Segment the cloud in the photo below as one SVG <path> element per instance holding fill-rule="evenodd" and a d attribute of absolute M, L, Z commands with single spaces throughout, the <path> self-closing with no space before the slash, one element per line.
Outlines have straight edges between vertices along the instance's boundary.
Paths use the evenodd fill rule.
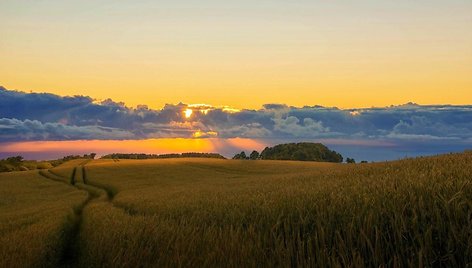
<path fill-rule="evenodd" d="M 273 128 L 275 132 L 279 132 L 287 135 L 292 135 L 296 137 L 307 137 L 311 138 L 315 137 L 319 137 L 324 133 L 329 133 L 329 128 L 323 127 L 323 123 L 320 121 L 316 121 L 311 118 L 304 118 L 302 121 L 298 118 L 294 116 L 289 116 L 285 118 L 274 118 L 273 120 L 275 124 Z"/>
<path fill-rule="evenodd" d="M 287 105 L 283 104 L 264 104 L 263 107 L 266 110 L 282 110 L 290 108 Z"/>
<path fill-rule="evenodd" d="M 426 106 L 410 103 L 404 105 L 379 108 L 351 109 L 344 110 L 333 107 L 312 106 L 294 107 L 281 104 L 265 104 L 258 110 L 236 110 L 225 107 L 215 107 L 208 105 L 167 104 L 161 109 L 157 110 L 141 105 L 135 108 L 127 107 L 124 103 L 116 102 L 110 99 L 98 102 L 90 97 L 84 96 L 63 97 L 47 93 L 28 93 L 0 88 L 0 141 L 100 139 L 129 139 L 213 137 L 226 138 L 259 138 L 285 141 L 325 139 L 330 140 L 353 140 L 384 141 L 402 146 L 406 144 L 410 145 L 420 140 L 429 144 L 460 144 L 470 146 L 472 139 L 472 105 L 453 106 L 449 105 Z M 187 119 L 184 114 L 185 109 L 193 109 L 192 115 Z"/>
<path fill-rule="evenodd" d="M 133 133 L 123 130 L 99 126 L 71 126 L 58 123 L 43 123 L 39 121 L 26 119 L 27 120 L 23 120 L 3 118 L 0 121 L 0 125 L 1 141 L 15 141 L 56 140 L 79 140 L 102 139 L 106 140 L 115 139 L 133 139 L 134 137 Z"/>
<path fill-rule="evenodd" d="M 447 139 L 451 138 L 460 139 L 470 138 L 470 126 L 462 124 L 452 124 L 429 117 L 424 116 L 412 116 L 410 120 L 406 121 L 402 120 L 394 126 L 390 136 L 395 135 L 403 135 L 406 137 L 412 136 L 410 137 L 428 137 L 436 139 L 444 138 Z"/>
<path fill-rule="evenodd" d="M 254 138 L 263 138 L 270 137 L 272 132 L 266 128 L 265 128 L 259 123 L 250 123 L 248 124 L 238 125 L 232 126 L 225 128 L 216 128 L 220 134 L 221 137 L 233 137 Z"/>

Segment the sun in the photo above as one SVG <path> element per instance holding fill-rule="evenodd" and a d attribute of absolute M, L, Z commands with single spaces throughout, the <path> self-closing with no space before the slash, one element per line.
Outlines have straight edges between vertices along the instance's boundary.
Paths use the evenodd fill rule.
<path fill-rule="evenodd" d="M 186 109 L 184 112 L 184 114 L 186 118 L 190 118 L 190 116 L 191 116 L 193 112 L 192 109 Z"/>

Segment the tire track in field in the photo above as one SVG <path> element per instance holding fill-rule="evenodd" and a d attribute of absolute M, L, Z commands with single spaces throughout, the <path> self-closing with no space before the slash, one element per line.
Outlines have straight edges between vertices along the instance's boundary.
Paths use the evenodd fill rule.
<path fill-rule="evenodd" d="M 72 172 L 70 180 L 70 184 L 74 186 L 76 181 L 75 180 L 76 173 L 77 171 L 77 167 L 74 167 Z"/>
<path fill-rule="evenodd" d="M 111 202 L 116 194 L 115 191 L 103 185 L 97 183 L 89 182 L 88 177 L 87 179 L 87 174 L 86 170 L 85 165 L 81 165 L 82 180 L 84 184 L 104 191 L 107 195 L 108 201 Z"/>
<path fill-rule="evenodd" d="M 126 206 L 121 204 L 117 204 L 113 202 L 117 192 L 115 189 L 110 188 L 110 186 L 107 186 L 96 182 L 92 182 L 88 180 L 86 169 L 84 165 L 80 168 L 82 168 L 82 178 L 85 185 L 104 191 L 107 195 L 107 200 L 112 206 L 121 210 L 130 216 L 141 215 L 146 214 L 139 211 L 134 208 Z"/>
<path fill-rule="evenodd" d="M 58 182 L 63 183 L 69 185 L 71 185 L 61 177 L 60 177 L 53 173 L 49 170 L 45 171 L 40 169 L 39 174 L 42 176 L 48 179 Z"/>
<path fill-rule="evenodd" d="M 92 183 L 88 180 L 87 173 L 85 166 L 90 160 L 81 163 L 77 166 L 73 168 L 72 172 L 69 178 L 59 174 L 51 170 L 40 170 L 39 174 L 47 179 L 62 183 L 74 187 L 78 189 L 87 191 L 88 196 L 82 203 L 73 209 L 74 212 L 72 216 L 68 218 L 68 222 L 64 228 L 63 239 L 63 246 L 60 255 L 59 267 L 77 267 L 80 262 L 80 232 L 83 220 L 83 211 L 88 204 L 101 196 L 98 192 L 102 191 L 107 194 L 107 199 L 104 201 L 121 210 L 131 216 L 141 214 L 135 209 L 120 205 L 115 204 L 112 202 L 116 194 L 116 191 L 98 183 Z M 76 178 L 79 170 L 80 170 L 82 183 L 87 187 L 81 187 Z"/>
<path fill-rule="evenodd" d="M 85 164 L 81 166 L 82 170 L 82 180 L 84 184 L 87 184 L 86 172 L 85 168 Z"/>
<path fill-rule="evenodd" d="M 70 177 L 59 174 L 53 170 L 40 170 L 39 174 L 45 178 L 53 181 L 63 183 L 81 190 L 85 190 L 88 195 L 85 201 L 76 207 L 73 208 L 74 213 L 68 218 L 68 222 L 63 226 L 62 248 L 57 251 L 60 253 L 58 267 L 80 267 L 80 262 L 82 254 L 81 249 L 82 242 L 81 241 L 80 235 L 83 223 L 83 211 L 93 201 L 97 202 L 99 198 L 106 194 L 106 199 L 100 199 L 100 201 L 109 203 L 113 207 L 119 209 L 130 216 L 141 215 L 145 215 L 145 213 L 124 205 L 114 203 L 113 200 L 117 192 L 116 190 L 109 186 L 95 182 L 89 181 L 87 170 L 85 166 L 90 160 L 86 160 L 73 168 Z M 80 178 L 76 179 L 79 173 Z"/>
<path fill-rule="evenodd" d="M 79 236 L 83 219 L 82 215 L 85 207 L 93 200 L 99 197 L 96 193 L 76 185 L 76 178 L 78 167 L 74 167 L 70 176 L 70 179 L 51 170 L 45 171 L 42 170 L 38 173 L 45 178 L 72 186 L 78 189 L 87 191 L 88 196 L 83 202 L 76 207 L 73 208 L 73 214 L 69 216 L 65 225 L 62 240 L 62 248 L 60 252 L 58 267 L 74 267 L 78 266 L 80 258 L 80 240 Z M 81 163 L 82 168 L 85 163 Z"/>
<path fill-rule="evenodd" d="M 114 207 L 122 210 L 126 213 L 132 216 L 140 214 L 145 214 L 133 208 L 119 204 L 113 203 L 113 200 L 115 196 L 117 191 L 113 189 L 108 186 L 98 183 L 89 181 L 85 165 L 90 161 L 86 161 L 73 168 L 70 179 L 66 177 L 57 173 L 52 170 L 44 171 L 43 170 L 39 171 L 39 174 L 48 179 L 67 184 L 67 185 L 76 187 L 80 190 L 85 190 L 91 195 L 97 198 L 101 196 L 96 192 L 103 191 L 107 196 L 107 200 Z M 78 186 L 77 183 L 76 175 L 79 168 L 81 171 L 81 177 L 83 184 L 88 187 L 80 187 L 80 183 Z M 92 191 L 90 188 L 97 190 L 98 191 Z"/>

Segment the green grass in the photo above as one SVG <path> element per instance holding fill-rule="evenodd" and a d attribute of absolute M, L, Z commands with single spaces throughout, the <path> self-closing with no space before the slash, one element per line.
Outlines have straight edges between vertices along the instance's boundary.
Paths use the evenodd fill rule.
<path fill-rule="evenodd" d="M 463 267 L 472 264 L 472 153 L 463 153 L 383 163 L 350 165 L 342 164 L 282 161 L 245 161 L 210 159 L 96 160 L 86 163 L 73 162 L 52 169 L 58 180 L 34 177 L 40 181 L 63 189 L 56 194 L 75 193 L 83 199 L 85 190 L 89 193 L 88 201 L 78 215 L 80 219 L 73 242 L 76 255 L 71 263 L 81 267 L 193 266 L 253 267 L 292 266 L 343 267 L 348 266 L 359 267 L 450 266 Z M 4 206 L 32 206 L 40 202 L 22 203 L 38 194 L 32 188 L 25 193 L 10 193 L 15 202 L 3 205 L 0 200 L 0 220 L 5 217 Z M 29 180 L 22 172 L 0 176 L 0 189 L 10 188 L 2 181 L 16 181 L 12 176 Z M 75 168 L 74 188 L 68 185 Z M 44 218 L 54 209 L 44 206 Z M 58 196 L 57 202 L 62 204 L 66 198 Z"/>

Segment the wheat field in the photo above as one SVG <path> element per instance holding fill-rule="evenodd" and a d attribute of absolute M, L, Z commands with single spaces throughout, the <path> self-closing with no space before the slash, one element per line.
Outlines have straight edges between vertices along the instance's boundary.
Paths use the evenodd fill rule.
<path fill-rule="evenodd" d="M 116 160 L 71 161 L 53 169 L 36 172 L 16 172 L 0 175 L 0 267 L 47 266 L 82 267 L 282 267 L 394 267 L 417 266 L 467 267 L 472 264 L 472 152 L 370 164 L 343 164 L 283 161 L 258 161 L 203 159 Z"/>

